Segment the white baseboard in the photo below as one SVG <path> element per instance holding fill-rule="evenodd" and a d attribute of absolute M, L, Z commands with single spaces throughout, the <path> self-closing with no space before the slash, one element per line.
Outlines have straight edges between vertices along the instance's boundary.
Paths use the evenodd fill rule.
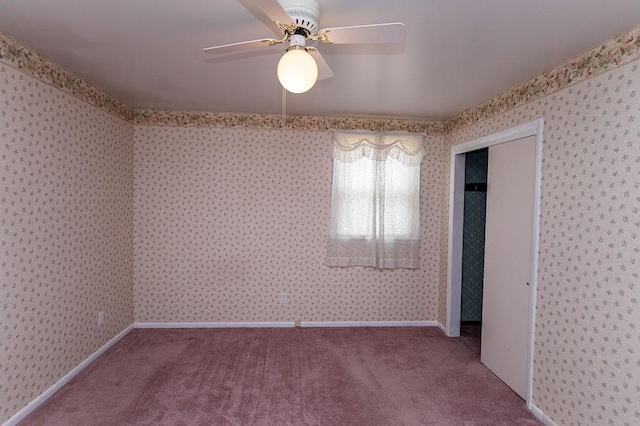
<path fill-rule="evenodd" d="M 108 349 L 124 337 L 133 329 L 133 325 L 130 325 L 106 343 L 95 352 L 66 374 L 49 388 L 8 419 L 2 426 L 12 426 L 16 425 L 42 404 L 56 392 L 94 361 Z"/>
<path fill-rule="evenodd" d="M 312 321 L 304 322 L 301 322 L 301 327 L 430 327 L 438 325 L 436 321 L 320 321 L 316 322 Z"/>
<path fill-rule="evenodd" d="M 541 410 L 535 405 L 531 404 L 530 410 L 534 415 L 537 419 L 538 419 L 546 426 L 559 426 Z"/>
<path fill-rule="evenodd" d="M 132 325 L 136 329 L 159 328 L 290 328 L 295 326 L 295 322 L 137 322 Z M 436 321 L 302 321 L 300 327 L 430 327 L 434 326 L 443 327 Z"/>
<path fill-rule="evenodd" d="M 447 331 L 445 325 L 444 325 L 438 321 L 437 323 L 437 327 L 446 335 L 447 335 Z"/>
<path fill-rule="evenodd" d="M 294 322 L 137 322 L 132 325 L 136 329 L 159 328 L 285 328 L 294 327 Z"/>

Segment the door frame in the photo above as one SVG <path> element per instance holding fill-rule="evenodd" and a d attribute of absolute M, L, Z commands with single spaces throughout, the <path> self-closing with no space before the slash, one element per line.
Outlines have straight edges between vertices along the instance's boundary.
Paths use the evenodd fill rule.
<path fill-rule="evenodd" d="M 541 177 L 543 134 L 544 118 L 540 118 L 533 121 L 516 126 L 502 131 L 451 147 L 449 214 L 448 254 L 446 317 L 446 335 L 452 337 L 460 336 L 461 293 L 462 283 L 462 259 L 464 204 L 465 156 L 468 152 L 519 139 L 536 135 L 534 204 L 532 235 L 532 257 L 528 336 L 526 405 L 530 410 L 532 402 L 533 354 L 537 284 L 540 209 Z"/>

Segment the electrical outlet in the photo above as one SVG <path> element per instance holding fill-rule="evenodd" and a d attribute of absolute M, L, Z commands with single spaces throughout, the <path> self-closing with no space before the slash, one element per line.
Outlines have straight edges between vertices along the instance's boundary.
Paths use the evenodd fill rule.
<path fill-rule="evenodd" d="M 281 293 L 279 297 L 279 300 L 280 304 L 286 304 L 288 300 L 288 296 L 287 293 Z"/>
<path fill-rule="evenodd" d="M 99 326 L 103 326 L 105 323 L 105 313 L 104 311 L 100 311 L 98 315 L 98 324 Z"/>
<path fill-rule="evenodd" d="M 298 318 L 298 320 L 295 320 L 294 325 L 294 327 L 298 327 L 297 328 L 301 327 L 301 322 Z"/>

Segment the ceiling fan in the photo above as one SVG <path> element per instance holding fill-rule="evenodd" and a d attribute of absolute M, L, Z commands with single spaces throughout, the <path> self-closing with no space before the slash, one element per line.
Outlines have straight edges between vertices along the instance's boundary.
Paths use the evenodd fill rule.
<path fill-rule="evenodd" d="M 307 43 L 320 42 L 327 44 L 388 43 L 400 43 L 404 41 L 407 33 L 405 24 L 397 22 L 319 29 L 320 6 L 315 0 L 245 0 L 260 9 L 275 25 L 275 29 L 284 36 L 280 39 L 266 38 L 210 47 L 203 49 L 206 53 L 223 54 L 263 46 L 270 46 L 288 42 L 289 46 L 279 62 L 277 69 L 278 78 L 283 87 L 293 93 L 302 93 L 308 91 L 315 83 L 317 79 L 326 79 L 333 76 L 333 72 L 316 47 L 306 45 Z"/>

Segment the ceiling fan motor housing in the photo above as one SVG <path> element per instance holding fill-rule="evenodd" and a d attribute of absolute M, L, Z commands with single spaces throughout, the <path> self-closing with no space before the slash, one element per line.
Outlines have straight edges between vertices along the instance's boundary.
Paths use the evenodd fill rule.
<path fill-rule="evenodd" d="M 319 25 L 320 5 L 314 0 L 277 0 L 287 13 L 293 20 L 297 27 L 301 28 L 308 31 L 308 35 L 316 35 L 319 29 Z"/>

